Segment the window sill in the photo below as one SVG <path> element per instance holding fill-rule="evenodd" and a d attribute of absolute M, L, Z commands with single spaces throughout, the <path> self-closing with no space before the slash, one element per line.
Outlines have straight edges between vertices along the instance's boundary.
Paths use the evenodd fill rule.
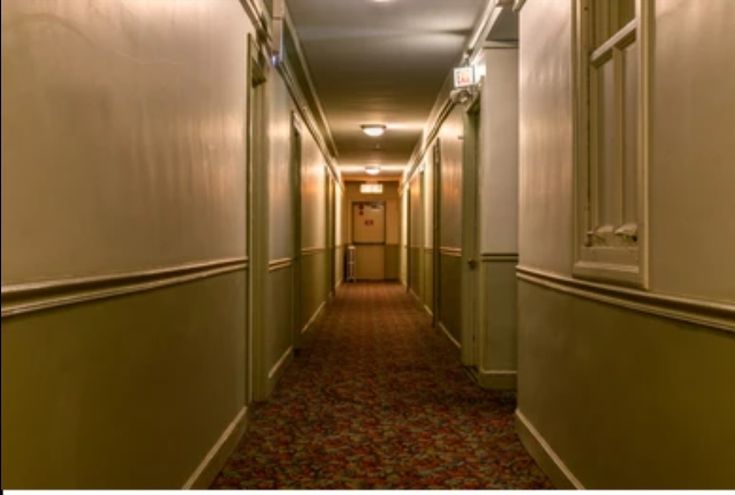
<path fill-rule="evenodd" d="M 608 263 L 597 261 L 577 261 L 573 267 L 572 273 L 575 278 L 585 279 L 600 282 L 605 282 L 640 288 L 644 288 L 644 282 L 640 266 L 636 265 Z"/>

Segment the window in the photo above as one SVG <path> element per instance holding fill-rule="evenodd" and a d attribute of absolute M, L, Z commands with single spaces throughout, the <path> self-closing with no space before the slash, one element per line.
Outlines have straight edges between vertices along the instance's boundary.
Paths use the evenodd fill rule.
<path fill-rule="evenodd" d="M 647 58 L 643 49 L 645 44 L 641 9 L 647 0 L 579 0 L 577 35 L 578 49 L 578 110 L 576 132 L 579 145 L 576 168 L 578 190 L 577 219 L 577 241 L 574 271 L 576 276 L 637 285 L 645 285 L 644 261 L 645 167 L 646 94 L 645 87 Z"/>

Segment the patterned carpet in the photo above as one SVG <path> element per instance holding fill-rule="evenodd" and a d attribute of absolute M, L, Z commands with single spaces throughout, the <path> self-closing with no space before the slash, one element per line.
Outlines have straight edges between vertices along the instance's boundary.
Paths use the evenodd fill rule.
<path fill-rule="evenodd" d="M 271 400 L 254 408 L 250 428 L 211 488 L 273 489 L 278 488 L 307 489 L 364 488 L 442 489 L 551 488 L 550 483 L 523 448 L 514 431 L 514 394 L 485 391 L 473 383 L 459 364 L 457 351 L 442 334 L 432 328 L 430 320 L 399 284 L 356 284 L 343 287 L 305 340 L 303 347 L 283 376 Z"/>

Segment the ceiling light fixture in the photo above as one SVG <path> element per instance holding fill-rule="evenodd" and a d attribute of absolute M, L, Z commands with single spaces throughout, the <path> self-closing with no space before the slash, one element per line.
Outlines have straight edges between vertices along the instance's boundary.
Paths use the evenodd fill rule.
<path fill-rule="evenodd" d="M 371 137 L 379 137 L 383 135 L 386 130 L 386 126 L 381 124 L 365 124 L 361 125 L 362 131 L 367 135 Z"/>
<path fill-rule="evenodd" d="M 381 167 L 379 166 L 367 166 L 369 167 L 365 167 L 365 171 L 368 175 L 375 176 L 379 175 L 381 171 Z"/>

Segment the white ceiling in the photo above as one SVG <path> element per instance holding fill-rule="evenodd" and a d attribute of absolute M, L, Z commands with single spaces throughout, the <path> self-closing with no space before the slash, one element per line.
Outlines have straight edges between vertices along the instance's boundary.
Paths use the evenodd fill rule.
<path fill-rule="evenodd" d="M 357 174 L 355 166 L 372 164 L 406 165 L 434 102 L 451 68 L 459 61 L 468 37 L 488 0 L 287 0 L 287 4 L 303 48 L 317 92 L 324 108 L 339 153 L 338 160 L 346 176 Z M 360 129 L 362 123 L 382 123 L 389 126 L 385 136 L 376 139 L 365 136 Z M 400 170 L 384 174 L 400 176 Z"/>

